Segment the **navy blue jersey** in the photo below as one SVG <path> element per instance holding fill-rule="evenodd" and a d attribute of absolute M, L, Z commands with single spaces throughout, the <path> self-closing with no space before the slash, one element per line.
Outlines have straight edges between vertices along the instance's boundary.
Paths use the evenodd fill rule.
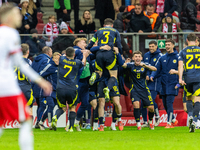
<path fill-rule="evenodd" d="M 134 62 L 129 63 L 127 64 L 127 68 L 130 72 L 130 76 L 133 81 L 133 85 L 132 86 L 133 90 L 138 91 L 139 91 L 143 90 L 147 88 L 146 79 L 146 77 L 148 69 L 144 69 L 146 68 L 140 66 L 136 66 Z M 148 65 L 147 63 L 144 64 Z"/>
<path fill-rule="evenodd" d="M 199 82 L 200 82 L 200 47 L 196 46 L 189 46 L 187 47 L 180 52 L 178 59 L 181 61 L 183 61 L 184 65 L 184 70 L 183 77 L 186 83 Z"/>
<path fill-rule="evenodd" d="M 122 49 L 120 36 L 119 32 L 115 29 L 111 27 L 105 27 L 101 28 L 96 32 L 91 40 L 90 44 L 88 46 L 89 50 L 91 48 L 96 41 L 98 41 L 98 46 L 101 46 L 108 45 L 112 48 L 113 48 L 115 44 L 116 42 L 116 44 L 119 49 L 120 54 L 122 54 Z"/>
<path fill-rule="evenodd" d="M 80 68 L 81 69 L 83 67 L 83 63 L 80 60 L 76 59 L 69 59 L 65 56 L 61 56 L 59 61 L 58 72 L 58 77 L 57 88 L 60 87 L 58 88 L 66 87 L 66 85 L 71 87 L 69 88 L 76 88 L 77 82 L 78 81 L 77 76 Z"/>
<path fill-rule="evenodd" d="M 20 68 L 17 68 L 16 66 L 15 70 L 16 74 L 16 79 L 17 77 L 19 86 L 27 86 L 27 88 L 31 89 L 31 84 L 28 78 L 29 77 L 26 77 L 22 72 L 21 74 Z M 28 64 L 26 65 L 30 66 L 30 60 L 26 58 L 24 58 L 24 61 Z"/>

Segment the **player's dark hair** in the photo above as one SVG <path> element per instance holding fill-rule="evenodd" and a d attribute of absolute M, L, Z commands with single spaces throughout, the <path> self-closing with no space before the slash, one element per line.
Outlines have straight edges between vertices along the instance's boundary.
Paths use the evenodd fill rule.
<path fill-rule="evenodd" d="M 22 45 L 21 43 L 21 48 L 23 55 L 26 55 L 29 50 L 29 45 L 25 43 L 23 43 Z"/>
<path fill-rule="evenodd" d="M 175 45 L 175 41 L 170 38 L 171 39 L 166 39 L 165 43 L 171 42 L 174 46 Z"/>
<path fill-rule="evenodd" d="M 47 46 L 43 47 L 42 52 L 42 53 L 47 54 L 50 49 L 50 47 Z"/>
<path fill-rule="evenodd" d="M 69 57 L 73 57 L 75 53 L 75 51 L 73 47 L 68 47 L 66 50 L 66 56 Z"/>
<path fill-rule="evenodd" d="M 6 15 L 8 13 L 14 8 L 17 6 L 13 4 L 15 3 L 9 3 L 11 2 L 7 3 L 3 3 L 3 4 L 0 8 L 0 21 L 2 17 L 2 16 Z"/>
<path fill-rule="evenodd" d="M 198 36 L 196 37 L 198 38 L 196 38 L 199 43 L 200 41 L 200 40 Z"/>
<path fill-rule="evenodd" d="M 136 54 L 140 54 L 142 57 L 142 52 L 140 51 L 136 51 L 132 53 L 134 54 L 131 56 L 134 56 Z"/>
<path fill-rule="evenodd" d="M 150 3 L 148 4 L 147 5 L 147 6 L 152 7 L 154 7 L 154 5 Z"/>
<path fill-rule="evenodd" d="M 110 18 L 106 18 L 104 21 L 104 25 L 113 25 L 114 21 Z"/>
<path fill-rule="evenodd" d="M 141 6 L 141 7 L 143 6 L 139 3 L 136 3 L 135 6 Z"/>
<path fill-rule="evenodd" d="M 189 35 L 188 33 L 187 40 L 190 41 L 196 41 L 197 37 L 194 33 L 190 33 Z"/>
<path fill-rule="evenodd" d="M 149 42 L 149 46 L 151 44 L 155 44 L 153 45 L 157 46 L 157 42 L 153 40 Z"/>

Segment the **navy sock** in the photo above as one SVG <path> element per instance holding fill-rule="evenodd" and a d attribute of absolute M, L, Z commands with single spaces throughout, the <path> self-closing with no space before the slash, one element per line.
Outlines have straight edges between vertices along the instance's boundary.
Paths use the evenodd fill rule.
<path fill-rule="evenodd" d="M 108 88 L 110 91 L 113 87 L 114 85 L 115 87 L 116 79 L 115 77 L 110 77 L 108 81 Z"/>
<path fill-rule="evenodd" d="M 154 112 L 150 112 L 149 110 L 148 115 L 149 115 L 149 119 L 151 122 L 154 116 Z"/>
<path fill-rule="evenodd" d="M 48 115 L 48 111 L 46 110 L 44 114 L 43 113 L 42 122 L 43 122 L 47 119 Z"/>
<path fill-rule="evenodd" d="M 57 119 L 59 119 L 60 116 L 64 113 L 63 109 L 59 108 L 58 110 L 57 108 L 55 115 L 57 115 Z"/>
<path fill-rule="evenodd" d="M 195 104 L 194 102 L 193 115 L 193 121 L 197 122 L 197 117 L 199 116 L 200 106 L 200 102 L 196 102 Z"/>
<path fill-rule="evenodd" d="M 103 117 L 99 117 L 99 123 L 100 125 L 104 124 L 103 119 Z"/>
<path fill-rule="evenodd" d="M 38 110 L 37 122 L 38 121 L 40 121 L 41 120 L 44 113 L 44 111 L 46 108 L 47 104 L 46 103 L 46 99 L 44 98 L 40 98 L 40 106 Z"/>
<path fill-rule="evenodd" d="M 142 110 L 142 115 L 144 123 L 145 122 L 147 122 L 147 108 L 146 107 L 142 107 L 141 112 Z"/>
<path fill-rule="evenodd" d="M 115 110 L 115 106 L 113 105 L 114 106 L 113 109 L 112 118 L 112 122 L 116 123 L 114 122 L 116 122 L 118 117 L 116 111 Z"/>
<path fill-rule="evenodd" d="M 93 120 L 96 124 L 97 123 L 99 118 L 98 117 L 98 108 L 97 106 L 94 110 L 93 108 Z"/>
<path fill-rule="evenodd" d="M 73 128 L 76 115 L 76 113 L 74 111 L 70 111 L 69 118 L 70 124 L 69 129 L 72 127 Z"/>
<path fill-rule="evenodd" d="M 136 122 L 140 122 L 140 109 L 138 108 L 134 108 L 134 115 Z"/>
<path fill-rule="evenodd" d="M 193 104 L 192 100 L 187 100 L 186 104 L 187 110 L 189 117 L 192 116 L 193 116 Z"/>

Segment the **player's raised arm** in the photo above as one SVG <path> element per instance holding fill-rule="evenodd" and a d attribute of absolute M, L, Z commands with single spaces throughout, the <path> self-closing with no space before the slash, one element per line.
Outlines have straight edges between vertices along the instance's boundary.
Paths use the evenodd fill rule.
<path fill-rule="evenodd" d="M 86 48 L 87 49 L 91 49 L 94 44 L 97 40 L 97 32 L 96 32 L 90 41 L 90 42 Z"/>
<path fill-rule="evenodd" d="M 153 66 L 151 66 L 141 62 L 140 65 L 141 66 L 148 69 L 152 71 L 157 71 L 157 68 Z"/>
<path fill-rule="evenodd" d="M 83 57 L 82 62 L 85 67 L 86 64 L 86 60 L 89 55 L 88 50 L 83 50 L 82 53 L 83 53 Z"/>

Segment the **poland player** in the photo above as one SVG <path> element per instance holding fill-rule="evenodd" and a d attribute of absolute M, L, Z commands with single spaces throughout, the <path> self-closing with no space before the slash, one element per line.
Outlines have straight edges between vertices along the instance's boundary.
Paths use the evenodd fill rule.
<path fill-rule="evenodd" d="M 16 29 L 21 26 L 22 19 L 20 13 L 19 9 L 13 5 L 8 3 L 4 4 L 0 8 L 0 20 L 1 24 L 0 29 L 0 48 L 1 53 L 0 58 L 0 134 L 3 132 L 1 127 L 5 121 L 12 121 L 17 120 L 21 123 L 21 127 L 19 131 L 19 144 L 21 150 L 33 150 L 33 138 L 31 134 L 31 119 L 28 110 L 27 102 L 19 87 L 16 78 L 15 80 L 14 65 L 20 68 L 21 72 L 25 74 L 30 80 L 38 84 L 46 93 L 46 94 L 50 94 L 52 90 L 51 84 L 42 78 L 34 71 L 29 67 L 27 66 L 22 57 L 20 42 L 20 38 Z"/>

